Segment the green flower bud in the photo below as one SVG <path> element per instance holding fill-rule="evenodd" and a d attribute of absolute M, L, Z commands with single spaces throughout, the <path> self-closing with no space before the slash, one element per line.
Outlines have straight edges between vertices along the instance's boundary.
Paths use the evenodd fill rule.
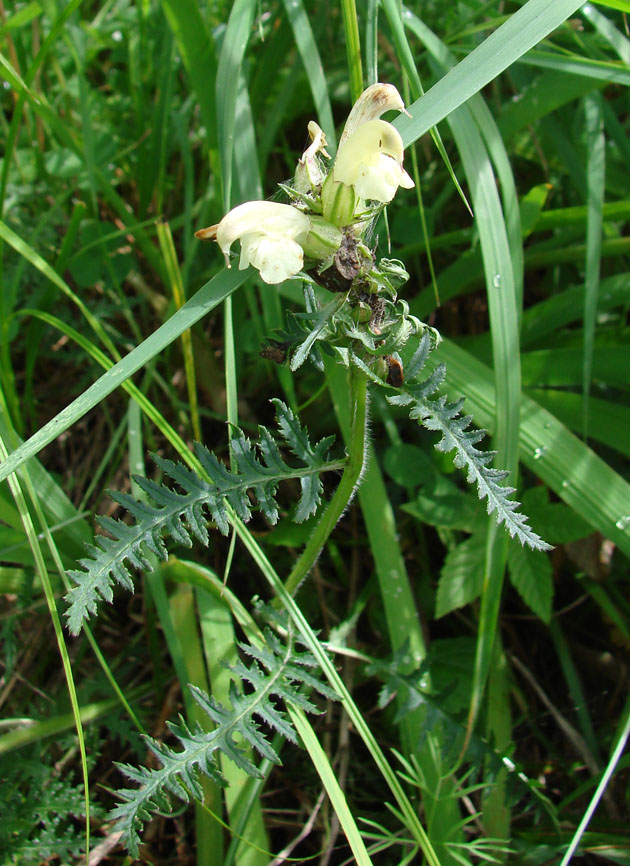
<path fill-rule="evenodd" d="M 332 224 L 322 217 L 312 215 L 310 218 L 310 227 L 305 237 L 302 241 L 303 250 L 307 257 L 318 260 L 323 260 L 329 258 L 338 250 L 342 240 L 343 235 L 341 230 L 337 226 Z"/>
<path fill-rule="evenodd" d="M 332 171 L 323 183 L 322 194 L 323 215 L 330 222 L 341 227 L 349 225 L 353 219 L 358 201 L 358 197 L 353 186 L 334 180 Z"/>

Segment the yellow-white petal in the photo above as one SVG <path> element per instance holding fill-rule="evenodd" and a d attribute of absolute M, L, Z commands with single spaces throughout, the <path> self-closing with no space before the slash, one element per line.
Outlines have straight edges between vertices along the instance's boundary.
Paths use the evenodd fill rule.
<path fill-rule="evenodd" d="M 241 237 L 241 254 L 239 269 L 244 269 L 250 265 L 258 269 L 264 282 L 271 284 L 278 284 L 300 272 L 303 266 L 303 250 L 299 243 L 286 237 L 273 237 L 261 232 L 252 232 Z"/>
<path fill-rule="evenodd" d="M 404 104 L 396 87 L 390 84 L 382 83 L 377 83 L 365 89 L 355 103 L 347 119 L 340 141 L 340 147 L 362 124 L 381 117 L 387 110 L 395 110 L 401 112 L 405 112 Z"/>
<path fill-rule="evenodd" d="M 333 171 L 334 180 L 349 186 L 353 186 L 360 197 L 385 203 L 391 201 L 400 185 L 409 189 L 415 184 L 402 167 L 404 151 L 403 143 L 399 133 L 392 125 L 384 121 L 376 119 L 361 124 L 339 149 Z"/>
<path fill-rule="evenodd" d="M 274 238 L 294 240 L 309 231 L 310 223 L 308 216 L 289 205 L 266 201 L 251 201 L 235 207 L 219 223 L 216 233 L 216 239 L 226 258 L 235 240 L 253 232 Z"/>

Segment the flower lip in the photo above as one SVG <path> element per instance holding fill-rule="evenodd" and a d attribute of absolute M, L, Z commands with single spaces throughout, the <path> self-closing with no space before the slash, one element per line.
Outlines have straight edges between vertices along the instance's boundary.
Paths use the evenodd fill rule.
<path fill-rule="evenodd" d="M 399 186 L 410 188 L 414 186 L 414 182 L 402 167 L 404 148 L 400 135 L 393 125 L 379 119 L 373 119 L 362 123 L 340 146 L 333 170 L 334 180 L 353 187 L 361 198 L 387 203 L 393 198 Z"/>
<path fill-rule="evenodd" d="M 300 234 L 308 232 L 311 224 L 308 216 L 289 205 L 267 201 L 250 201 L 233 208 L 218 224 L 216 232 L 216 239 L 223 253 L 227 256 L 235 240 L 251 233 L 256 233 L 277 239 L 285 238 L 295 240 Z"/>
<path fill-rule="evenodd" d="M 227 268 L 231 267 L 229 253 L 234 240 L 241 239 L 241 254 L 238 269 L 244 269 L 250 265 L 258 269 L 264 282 L 275 284 L 295 275 L 302 269 L 304 254 L 301 242 L 305 242 L 312 223 L 308 216 L 290 205 L 266 201 L 252 201 L 240 205 L 231 210 L 218 224 L 195 232 L 199 239 L 216 239 L 225 257 Z"/>

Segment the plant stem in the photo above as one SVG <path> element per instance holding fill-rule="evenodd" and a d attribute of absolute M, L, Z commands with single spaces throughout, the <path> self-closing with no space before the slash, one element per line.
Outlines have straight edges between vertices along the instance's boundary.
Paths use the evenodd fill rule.
<path fill-rule="evenodd" d="M 359 32 L 355 0 L 342 0 L 341 5 L 346 44 L 352 103 L 357 100 L 363 89 L 363 78 Z"/>
<path fill-rule="evenodd" d="M 349 373 L 351 429 L 348 445 L 348 460 L 339 484 L 328 506 L 299 558 L 295 564 L 285 583 L 285 588 L 289 594 L 293 595 L 314 564 L 336 524 L 351 500 L 364 466 L 367 419 L 367 379 L 357 368 L 351 367 Z"/>

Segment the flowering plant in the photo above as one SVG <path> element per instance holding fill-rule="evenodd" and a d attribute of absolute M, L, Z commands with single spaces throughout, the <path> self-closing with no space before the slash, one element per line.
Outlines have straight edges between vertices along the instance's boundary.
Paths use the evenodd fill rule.
<path fill-rule="evenodd" d="M 395 354 L 409 336 L 427 328 L 408 312 L 408 305 L 397 300 L 397 289 L 409 278 L 401 262 L 382 260 L 378 265 L 367 243 L 367 233 L 384 206 L 392 200 L 399 187 L 410 188 L 415 185 L 403 167 L 404 147 L 396 127 L 380 118 L 388 110 L 405 111 L 402 99 L 394 86 L 380 83 L 367 88 L 354 105 L 345 124 L 336 158 L 331 161 L 325 134 L 313 120 L 307 125 L 311 142 L 299 160 L 292 183 L 280 185 L 290 202 L 252 201 L 236 206 L 218 224 L 196 232 L 198 239 L 216 239 L 230 268 L 229 250 L 237 239 L 241 245 L 239 268 L 255 267 L 265 283 L 276 284 L 302 273 L 303 279 L 344 295 L 316 312 L 315 295 L 311 295 L 309 309 L 317 321 L 317 325 L 307 316 L 290 320 L 288 329 L 264 351 L 271 357 L 289 360 L 294 370 L 309 356 L 317 363 L 315 344 L 323 341 L 351 351 L 372 374 L 387 381 L 401 381 L 401 364 Z M 434 343 L 438 334 L 430 329 Z"/>
<path fill-rule="evenodd" d="M 191 695 L 211 724 L 191 730 L 184 725 L 171 727 L 179 748 L 147 740 L 158 766 L 147 768 L 121 767 L 134 786 L 122 790 L 113 817 L 133 857 L 139 852 L 139 832 L 150 811 L 164 806 L 168 792 L 184 800 L 203 795 L 199 773 L 223 785 L 218 755 L 229 758 L 247 775 L 261 774 L 234 736 L 273 763 L 280 760 L 260 729 L 257 718 L 295 742 L 297 737 L 289 720 L 277 712 L 274 699 L 313 713 L 318 709 L 306 699 L 302 685 L 331 700 L 341 695 L 351 710 L 351 699 L 292 598 L 308 574 L 359 485 L 366 464 L 369 385 L 381 387 L 391 405 L 407 408 L 410 418 L 439 433 L 438 451 L 455 451 L 454 465 L 465 470 L 499 523 L 504 522 L 511 536 L 537 550 L 549 549 L 509 497 L 515 490 L 502 484 L 508 472 L 488 467 L 493 455 L 476 448 L 484 433 L 467 430 L 471 416 L 460 416 L 462 401 L 451 403 L 438 393 L 446 373 L 442 364 L 421 381 L 420 374 L 440 335 L 409 312 L 409 304 L 397 294 L 409 277 L 401 261 L 376 258 L 368 238 L 370 226 L 399 188 L 414 186 L 403 166 L 403 143 L 396 129 L 380 117 L 388 109 L 404 110 L 399 94 L 391 85 L 378 84 L 366 89 L 349 114 L 334 161 L 329 157 L 325 133 L 313 122 L 308 126 L 311 143 L 298 162 L 293 182 L 282 186 L 289 202 L 253 201 L 237 205 L 218 224 L 197 232 L 197 237 L 216 240 L 229 266 L 232 245 L 240 240 L 240 270 L 253 265 L 265 283 L 276 284 L 298 275 L 303 280 L 306 312 L 288 313 L 285 327 L 270 340 L 263 354 L 295 370 L 308 360 L 323 369 L 324 356 L 333 357 L 348 369 L 346 454 L 339 459 L 330 455 L 332 436 L 313 443 L 293 409 L 276 399 L 277 435 L 262 426 L 256 447 L 236 425 L 230 431 L 230 468 L 198 442 L 188 467 L 154 455 L 163 483 L 138 476 L 134 477 L 146 500 L 138 503 L 131 496 L 115 494 L 116 501 L 128 510 L 135 524 L 106 519 L 101 522 L 109 535 L 99 535 L 71 577 L 74 585 L 67 596 L 69 629 L 76 635 L 102 600 L 111 600 L 114 582 L 133 589 L 132 569 L 152 569 L 151 557 L 167 560 L 167 539 L 184 546 L 209 543 L 208 523 L 226 536 L 233 528 L 261 563 L 264 555 L 244 526 L 256 508 L 272 526 L 281 514 L 276 498 L 280 482 L 299 479 L 300 494 L 292 517 L 299 524 L 321 512 L 303 549 L 283 584 L 270 565 L 262 570 L 295 623 L 300 623 L 301 637 L 314 655 L 302 652 L 293 639 L 292 626 L 283 628 L 282 640 L 272 629 L 241 649 L 254 660 L 250 668 L 241 663 L 229 669 L 253 688 L 231 689 L 225 706 L 196 686 Z M 343 470 L 331 499 L 326 502 L 321 475 Z M 317 663 L 327 675 L 328 686 L 307 671 Z M 416 335 L 418 344 L 403 361 L 400 353 Z M 268 621 L 277 625 L 277 610 Z"/>
<path fill-rule="evenodd" d="M 387 110 L 405 110 L 397 89 L 390 84 L 376 84 L 366 89 L 352 109 L 342 135 L 338 153 L 331 167 L 327 169 L 324 159 L 329 160 L 326 137 L 320 127 L 312 120 L 307 127 L 312 142 L 299 160 L 292 185 L 281 185 L 291 199 L 290 205 L 267 201 L 252 201 L 235 207 L 218 224 L 198 231 L 195 235 L 200 239 L 215 239 L 226 257 L 226 264 L 230 268 L 229 253 L 232 245 L 237 238 L 241 243 L 240 270 L 250 265 L 258 270 L 264 282 L 275 285 L 300 273 L 307 260 L 307 270 L 315 269 L 319 275 L 335 264 L 335 255 L 342 249 L 347 250 L 349 236 L 357 244 L 376 215 L 394 196 L 399 186 L 410 188 L 415 184 L 403 168 L 403 142 L 395 127 L 379 118 Z"/>

